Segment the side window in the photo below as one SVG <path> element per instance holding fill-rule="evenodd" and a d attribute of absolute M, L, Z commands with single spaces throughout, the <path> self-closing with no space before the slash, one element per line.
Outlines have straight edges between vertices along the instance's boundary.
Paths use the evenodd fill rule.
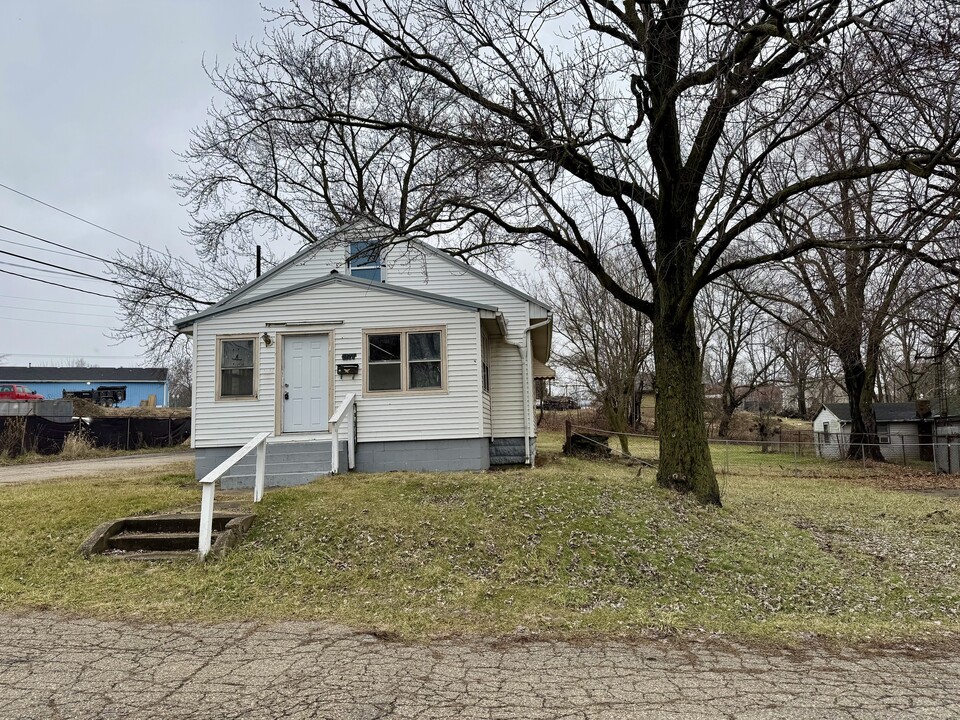
<path fill-rule="evenodd" d="M 218 398 L 256 398 L 256 385 L 255 381 L 256 373 L 256 337 L 230 337 L 218 339 L 218 353 L 219 383 Z"/>
<path fill-rule="evenodd" d="M 831 438 L 830 437 L 830 426 L 829 422 L 825 422 L 822 424 L 822 428 L 823 438 L 824 442 L 830 442 Z"/>
<path fill-rule="evenodd" d="M 481 353 L 482 375 L 482 388 L 483 392 L 490 393 L 489 356 L 489 342 L 486 333 L 481 333 Z"/>
<path fill-rule="evenodd" d="M 349 249 L 348 267 L 350 275 L 359 278 L 379 282 L 383 282 L 383 266 L 380 250 L 374 242 L 366 241 L 350 242 Z"/>
<path fill-rule="evenodd" d="M 876 430 L 879 443 L 884 444 L 890 444 L 890 427 L 888 423 L 878 423 L 876 426 Z"/>

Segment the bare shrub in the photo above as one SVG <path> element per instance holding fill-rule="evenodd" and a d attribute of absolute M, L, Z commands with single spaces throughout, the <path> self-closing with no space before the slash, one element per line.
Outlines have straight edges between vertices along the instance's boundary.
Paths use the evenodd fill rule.
<path fill-rule="evenodd" d="M 6 417 L 0 429 L 0 455 L 15 458 L 27 451 L 26 444 L 26 430 L 27 422 L 26 417 Z"/>
<path fill-rule="evenodd" d="M 82 430 L 72 432 L 65 438 L 63 447 L 60 453 L 60 458 L 66 460 L 79 459 L 83 459 L 100 456 L 104 452 L 97 448 L 88 434 Z"/>

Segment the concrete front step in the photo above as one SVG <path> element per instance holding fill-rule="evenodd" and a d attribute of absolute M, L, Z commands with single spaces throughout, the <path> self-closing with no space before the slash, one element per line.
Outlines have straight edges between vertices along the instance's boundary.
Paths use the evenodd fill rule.
<path fill-rule="evenodd" d="M 107 553 L 110 557 L 123 560 L 140 561 L 177 561 L 188 560 L 192 561 L 198 559 L 198 553 L 197 548 L 189 551 L 156 551 L 134 552 L 125 552 Z"/>
<path fill-rule="evenodd" d="M 108 552 L 115 550 L 129 552 L 197 551 L 199 542 L 199 532 L 131 532 L 125 531 L 108 539 Z M 212 536 L 214 543 L 220 532 L 214 532 Z"/>
<path fill-rule="evenodd" d="M 188 512 L 163 515 L 127 517 L 107 522 L 98 527 L 81 546 L 81 553 L 88 558 L 96 554 L 102 554 L 108 557 L 151 560 L 196 559 L 198 555 L 200 513 Z M 219 512 L 214 515 L 211 556 L 221 556 L 240 541 L 253 522 L 254 515 L 242 512 Z"/>

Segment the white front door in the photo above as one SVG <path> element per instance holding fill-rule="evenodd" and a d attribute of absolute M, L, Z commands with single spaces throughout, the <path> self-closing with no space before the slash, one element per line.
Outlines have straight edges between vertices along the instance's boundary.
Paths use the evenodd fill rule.
<path fill-rule="evenodd" d="M 282 432 L 326 432 L 328 428 L 329 412 L 329 358 L 328 335 L 292 335 L 283 337 L 282 410 Z"/>

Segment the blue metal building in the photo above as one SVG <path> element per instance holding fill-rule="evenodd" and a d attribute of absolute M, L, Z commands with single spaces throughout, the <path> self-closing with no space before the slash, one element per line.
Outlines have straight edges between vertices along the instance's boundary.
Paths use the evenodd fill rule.
<path fill-rule="evenodd" d="M 0 366 L 0 383 L 24 385 L 48 399 L 61 399 L 64 391 L 89 391 L 101 386 L 126 386 L 126 399 L 117 407 L 137 407 L 151 395 L 155 395 L 158 408 L 168 405 L 168 370 L 164 368 L 129 368 Z"/>

